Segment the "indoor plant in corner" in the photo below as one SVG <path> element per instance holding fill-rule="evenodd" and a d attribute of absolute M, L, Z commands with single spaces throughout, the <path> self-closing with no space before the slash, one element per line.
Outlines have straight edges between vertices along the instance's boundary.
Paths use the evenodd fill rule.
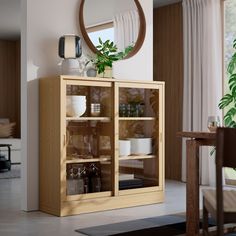
<path fill-rule="evenodd" d="M 233 46 L 234 52 L 231 58 L 227 68 L 228 78 L 228 82 L 229 92 L 223 96 L 221 100 L 220 99 L 219 108 L 222 109 L 227 108 L 227 112 L 224 116 L 224 122 L 226 127 L 236 128 L 236 38 L 233 42 Z M 225 172 L 229 171 L 230 178 L 235 178 L 235 171 L 233 174 L 229 169 Z M 235 167 L 234 170 L 236 171 Z"/>
<path fill-rule="evenodd" d="M 99 77 L 112 77 L 112 71 L 111 71 L 113 63 L 114 62 L 125 58 L 133 48 L 131 45 L 125 48 L 124 52 L 118 52 L 117 46 L 112 41 L 108 40 L 104 41 L 103 43 L 100 37 L 99 39 L 99 43 L 96 47 L 98 51 L 95 55 L 95 58 L 90 60 L 86 63 L 86 65 L 91 62 L 92 64 L 96 69 Z"/>
<path fill-rule="evenodd" d="M 236 128 L 236 120 L 235 122 L 236 114 L 236 38 L 233 42 L 233 49 L 235 50 L 230 60 L 227 68 L 228 86 L 228 93 L 227 93 L 222 97 L 218 106 L 221 110 L 226 108 L 226 114 L 225 114 L 223 119 L 224 121 L 224 125 L 227 127 Z M 210 153 L 211 156 L 215 152 L 215 148 L 213 148 Z"/>
<path fill-rule="evenodd" d="M 233 42 L 233 47 L 235 51 L 234 52 L 230 60 L 229 64 L 227 68 L 228 78 L 228 82 L 229 92 L 223 96 L 224 97 L 220 100 L 219 107 L 221 109 L 227 108 L 227 111 L 224 117 L 224 122 L 226 127 L 229 127 L 236 128 L 236 119 L 235 121 L 236 115 L 236 38 Z"/>

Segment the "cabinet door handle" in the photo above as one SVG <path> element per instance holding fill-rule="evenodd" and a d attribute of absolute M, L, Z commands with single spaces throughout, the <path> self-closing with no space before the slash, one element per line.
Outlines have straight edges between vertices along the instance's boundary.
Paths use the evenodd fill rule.
<path fill-rule="evenodd" d="M 63 146 L 66 146 L 66 135 L 64 133 L 63 138 Z"/>
<path fill-rule="evenodd" d="M 162 142 L 163 140 L 163 135 L 161 131 L 159 138 L 159 141 Z"/>

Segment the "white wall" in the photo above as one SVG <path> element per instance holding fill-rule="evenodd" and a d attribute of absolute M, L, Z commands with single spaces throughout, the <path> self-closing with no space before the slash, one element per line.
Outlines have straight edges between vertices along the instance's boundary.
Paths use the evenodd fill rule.
<path fill-rule="evenodd" d="M 49 0 L 22 0 L 22 95 L 22 150 L 23 158 L 22 163 L 23 199 L 22 206 L 24 210 L 38 210 L 38 197 L 39 193 L 38 189 L 39 145 L 39 111 L 38 78 L 51 75 L 60 74 L 58 64 L 60 60 L 57 54 L 58 40 L 60 36 L 64 34 L 73 33 L 81 35 L 78 31 L 78 16 L 79 0 Z M 152 15 L 153 9 L 152 4 L 153 0 L 140 0 L 146 15 L 147 25 L 147 32 L 144 44 L 139 53 L 132 58 L 120 62 L 115 65 L 114 72 L 117 78 L 130 79 L 152 80 L 153 57 L 152 34 Z M 86 51 L 86 46 L 84 43 L 83 50 Z"/>

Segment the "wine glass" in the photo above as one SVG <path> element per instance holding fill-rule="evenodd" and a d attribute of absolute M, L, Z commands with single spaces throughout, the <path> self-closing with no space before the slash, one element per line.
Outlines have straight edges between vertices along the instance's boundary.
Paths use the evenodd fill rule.
<path fill-rule="evenodd" d="M 220 125 L 220 120 L 219 116 L 210 116 L 208 117 L 208 121 L 207 125 L 210 132 L 216 132 L 217 127 L 221 126 Z"/>
<path fill-rule="evenodd" d="M 84 143 L 84 154 L 85 154 L 84 158 L 92 158 L 92 154 L 91 141 L 92 143 L 91 136 L 89 135 L 84 135 L 83 139 Z"/>

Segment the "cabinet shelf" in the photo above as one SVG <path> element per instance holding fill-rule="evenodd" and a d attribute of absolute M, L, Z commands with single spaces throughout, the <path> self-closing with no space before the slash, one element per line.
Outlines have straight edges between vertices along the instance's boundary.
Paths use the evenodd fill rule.
<path fill-rule="evenodd" d="M 80 158 L 71 157 L 67 157 L 66 163 L 69 164 L 83 163 L 98 162 L 106 162 L 111 160 L 111 157 L 107 157 L 93 158 L 84 159 Z"/>
<path fill-rule="evenodd" d="M 76 121 L 80 122 L 89 121 L 97 121 L 106 122 L 110 122 L 111 120 L 111 118 L 109 117 L 66 117 L 66 121 L 73 121 L 77 122 Z"/>
<path fill-rule="evenodd" d="M 153 121 L 157 119 L 158 118 L 152 117 L 119 117 L 119 120 L 122 121 Z"/>
<path fill-rule="evenodd" d="M 132 160 L 145 159 L 149 159 L 156 158 L 156 156 L 154 155 L 131 155 L 129 156 L 120 156 L 119 158 L 120 162 L 122 160 Z"/>

